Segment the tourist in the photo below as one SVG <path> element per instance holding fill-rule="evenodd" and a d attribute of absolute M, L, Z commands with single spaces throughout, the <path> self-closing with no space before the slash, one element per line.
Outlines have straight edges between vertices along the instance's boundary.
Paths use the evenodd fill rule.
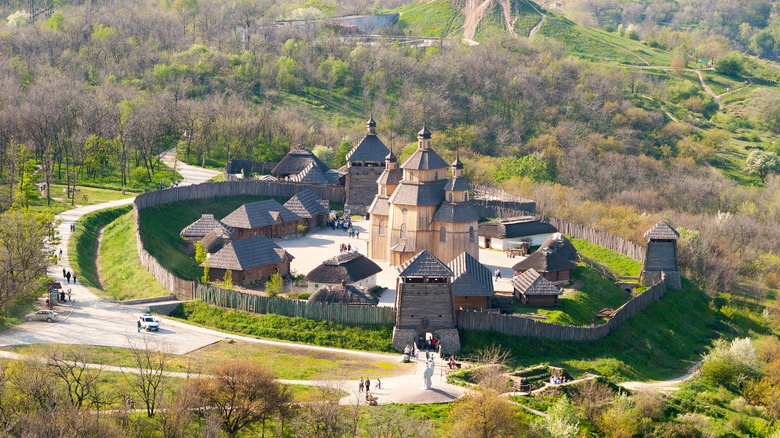
<path fill-rule="evenodd" d="M 77 280 L 77 277 L 75 271 L 73 274 L 73 283 L 75 284 Z"/>
<path fill-rule="evenodd" d="M 70 282 L 71 274 L 68 270 L 66 274 L 66 278 L 68 285 Z"/>
<path fill-rule="evenodd" d="M 411 354 L 410 346 L 407 344 L 404 349 L 404 353 L 405 355 L 410 356 Z"/>
<path fill-rule="evenodd" d="M 381 389 L 381 381 L 378 377 L 376 380 L 376 387 L 377 389 Z M 740 383 L 741 385 L 741 382 Z"/>
<path fill-rule="evenodd" d="M 368 393 L 370 389 L 370 379 L 368 378 L 366 378 L 365 383 L 365 387 L 366 393 Z"/>
<path fill-rule="evenodd" d="M 347 244 L 347 252 L 351 252 L 351 244 Z"/>
<path fill-rule="evenodd" d="M 141 324 L 139 319 L 137 322 L 137 332 L 140 333 L 141 329 Z"/>
<path fill-rule="evenodd" d="M 357 229 L 355 229 L 355 237 L 358 238 L 359 238 L 359 230 Z"/>
<path fill-rule="evenodd" d="M 61 290 L 60 295 L 60 302 L 65 302 L 65 291 L 63 290 Z"/>
<path fill-rule="evenodd" d="M 65 268 L 62 269 L 63 277 L 64 279 L 66 276 L 66 272 Z"/>
<path fill-rule="evenodd" d="M 68 289 L 68 302 L 69 302 L 73 301 L 71 299 L 71 289 Z"/>
<path fill-rule="evenodd" d="M 362 376 L 361 375 L 359 382 L 359 392 L 363 392 L 364 386 L 364 380 Z"/>

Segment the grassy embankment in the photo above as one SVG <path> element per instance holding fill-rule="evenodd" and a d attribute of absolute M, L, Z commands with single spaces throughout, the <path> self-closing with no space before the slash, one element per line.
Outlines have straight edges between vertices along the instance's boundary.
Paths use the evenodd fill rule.
<path fill-rule="evenodd" d="M 378 377 L 382 378 L 411 372 L 411 365 L 393 361 L 370 360 L 347 353 L 335 353 L 283 347 L 269 346 L 238 341 L 222 341 L 183 355 L 167 354 L 164 370 L 174 372 L 187 372 L 197 374 L 210 374 L 218 364 L 239 359 L 260 363 L 272 371 L 281 379 L 307 380 L 332 379 L 356 379 L 361 376 Z M 86 353 L 91 363 L 125 367 L 129 368 L 137 366 L 131 350 L 127 348 L 84 346 L 62 346 L 66 349 L 75 348 Z M 35 345 L 10 346 L 4 349 L 22 354 L 37 355 L 39 346 Z"/>
<path fill-rule="evenodd" d="M 409 35 L 411 29 L 411 36 L 445 37 L 450 36 L 462 36 L 462 27 L 464 23 L 464 18 L 459 9 L 453 6 L 449 1 L 443 0 L 437 0 L 432 2 L 420 1 L 412 3 L 393 11 L 401 14 L 398 23 L 399 28 L 403 30 L 405 35 Z"/>
<path fill-rule="evenodd" d="M 137 250 L 135 236 L 135 223 L 131 211 L 124 214 L 106 226 L 100 246 L 101 268 L 104 281 L 104 290 L 110 297 L 120 300 L 126 300 L 171 295 L 169 291 L 159 284 L 153 276 L 141 266 Z"/>

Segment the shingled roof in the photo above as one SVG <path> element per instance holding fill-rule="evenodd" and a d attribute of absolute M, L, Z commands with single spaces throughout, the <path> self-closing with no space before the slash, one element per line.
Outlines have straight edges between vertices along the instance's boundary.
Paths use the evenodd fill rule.
<path fill-rule="evenodd" d="M 567 238 L 560 233 L 554 233 L 541 245 L 539 249 L 549 248 L 551 251 L 556 252 L 568 260 L 575 261 L 579 259 L 579 255 L 576 249 Z"/>
<path fill-rule="evenodd" d="M 399 184 L 403 177 L 402 172 L 397 169 L 385 169 L 376 182 L 379 184 L 391 185 L 395 185 Z"/>
<path fill-rule="evenodd" d="M 527 296 L 532 295 L 561 295 L 562 291 L 542 276 L 534 269 L 530 269 L 513 278 L 511 282 L 515 290 L 520 293 Z"/>
<path fill-rule="evenodd" d="M 512 218 L 495 220 L 490 222 L 486 222 L 479 225 L 479 235 L 494 238 L 512 238 L 557 232 L 557 228 L 550 224 L 542 221 L 533 216 L 525 216 Z"/>
<path fill-rule="evenodd" d="M 299 173 L 289 177 L 290 181 L 305 184 L 328 185 L 329 181 L 325 176 L 321 169 L 317 166 L 315 162 L 311 162 Z"/>
<path fill-rule="evenodd" d="M 221 221 L 234 228 L 250 229 L 273 225 L 279 223 L 297 221 L 302 218 L 274 200 L 264 200 L 245 204 L 232 212 Z"/>
<path fill-rule="evenodd" d="M 376 134 L 368 133 L 346 156 L 346 162 L 375 162 L 379 163 L 384 162 L 386 157 L 390 151 L 378 137 Z"/>
<path fill-rule="evenodd" d="M 231 241 L 216 253 L 209 258 L 209 268 L 230 269 L 234 271 L 242 271 L 272 264 L 279 264 L 286 261 L 293 260 L 292 256 L 265 236 L 257 236 L 246 239 Z M 204 266 L 205 262 L 200 265 Z"/>
<path fill-rule="evenodd" d="M 202 214 L 201 218 L 184 228 L 179 234 L 183 237 L 203 238 L 211 231 L 218 228 L 225 229 L 231 233 L 234 232 L 232 228 L 219 220 L 216 219 L 213 214 Z"/>
<path fill-rule="evenodd" d="M 444 182 L 439 181 L 437 182 L 428 182 L 417 184 L 400 184 L 394 191 L 389 200 L 391 204 L 401 205 L 424 206 L 436 206 L 441 204 L 444 200 L 444 192 L 443 190 Z"/>
<path fill-rule="evenodd" d="M 353 283 L 365 279 L 382 271 L 381 267 L 374 262 L 363 255 L 355 252 L 348 252 L 331 258 L 325 261 L 310 272 L 305 278 L 308 281 L 319 283 Z"/>
<path fill-rule="evenodd" d="M 330 210 L 328 201 L 322 199 L 309 189 L 298 192 L 298 193 L 285 203 L 284 206 L 285 207 L 302 218 L 314 218 L 319 215 L 324 214 L 328 214 Z"/>
<path fill-rule="evenodd" d="M 454 275 L 451 269 L 432 254 L 425 249 L 398 267 L 400 277 L 453 277 Z"/>
<path fill-rule="evenodd" d="M 302 171 L 313 162 L 323 173 L 328 170 L 328 167 L 310 151 L 301 147 L 297 147 L 290 150 L 288 154 L 272 169 L 271 173 L 277 175 L 283 176 L 299 174 Z"/>
<path fill-rule="evenodd" d="M 654 226 L 644 234 L 644 237 L 648 239 L 666 239 L 677 240 L 680 234 L 667 223 L 665 221 L 661 220 Z"/>
<path fill-rule="evenodd" d="M 491 271 L 468 253 L 464 252 L 454 259 L 447 265 L 455 275 L 452 283 L 453 296 L 483 296 L 492 297 L 494 294 L 494 290 Z"/>
<path fill-rule="evenodd" d="M 425 149 L 419 148 L 400 166 L 402 169 L 417 170 L 430 170 L 434 169 L 447 168 L 448 164 L 435 152 L 431 149 Z"/>
<path fill-rule="evenodd" d="M 361 305 L 368 305 L 375 306 L 379 303 L 379 299 L 375 296 L 365 287 L 352 285 L 329 285 L 321 287 L 314 292 L 307 300 L 309 303 L 332 304 Z"/>
<path fill-rule="evenodd" d="M 470 191 L 470 186 L 464 177 L 452 177 L 447 183 L 444 190 L 455 191 Z"/>
<path fill-rule="evenodd" d="M 523 271 L 533 269 L 541 273 L 554 272 L 576 268 L 575 264 L 556 252 L 552 251 L 549 249 L 540 249 L 536 251 L 523 260 L 514 265 L 512 269 L 518 271 Z"/>
<path fill-rule="evenodd" d="M 442 203 L 435 213 L 432 220 L 435 221 L 455 223 L 474 222 L 479 221 L 479 216 L 474 206 L 470 203 L 457 203 L 453 204 L 449 203 Z"/>
<path fill-rule="evenodd" d="M 232 240 L 233 231 L 222 228 L 216 228 L 211 231 L 205 236 L 201 240 L 205 250 L 210 253 L 214 253 L 223 247 Z"/>
<path fill-rule="evenodd" d="M 388 216 L 390 209 L 390 205 L 386 197 L 375 196 L 375 197 L 368 209 L 369 214 L 374 215 L 379 215 Z"/>

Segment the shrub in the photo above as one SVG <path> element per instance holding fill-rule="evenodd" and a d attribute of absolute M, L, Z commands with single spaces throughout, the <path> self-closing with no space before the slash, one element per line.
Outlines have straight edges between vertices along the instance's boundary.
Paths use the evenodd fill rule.
<path fill-rule="evenodd" d="M 227 269 L 224 275 L 223 280 L 222 287 L 226 289 L 231 289 L 233 288 L 232 275 L 232 270 L 228 269 Z"/>
<path fill-rule="evenodd" d="M 742 71 L 744 63 L 742 56 L 738 52 L 733 52 L 718 59 L 715 63 L 715 68 L 716 72 L 729 76 L 738 76 Z"/>
<path fill-rule="evenodd" d="M 275 272 L 265 284 L 266 295 L 270 297 L 276 297 L 283 292 L 283 280 L 277 271 Z"/>
<path fill-rule="evenodd" d="M 541 420 L 541 426 L 550 436 L 558 438 L 565 438 L 578 436 L 579 422 L 577 415 L 577 411 L 565 394 L 551 407 L 547 411 L 548 417 Z"/>
<path fill-rule="evenodd" d="M 610 24 L 606 24 L 603 26 L 603 30 L 610 33 L 615 32 L 615 27 Z"/>
<path fill-rule="evenodd" d="M 130 180 L 136 183 L 141 184 L 149 180 L 148 173 L 143 167 L 139 167 L 134 169 L 130 173 Z"/>
<path fill-rule="evenodd" d="M 750 342 L 750 338 L 738 338 L 730 343 L 723 339 L 718 339 L 708 354 L 704 356 L 701 372 L 704 377 L 715 383 L 723 385 L 728 385 L 734 383 L 738 375 L 755 375 L 759 369 L 759 365 L 757 353 Z"/>

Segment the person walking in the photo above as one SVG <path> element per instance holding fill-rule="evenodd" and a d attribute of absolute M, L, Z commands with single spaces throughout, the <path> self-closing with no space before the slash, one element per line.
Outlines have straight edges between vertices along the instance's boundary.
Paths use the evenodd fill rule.
<path fill-rule="evenodd" d="M 77 278 L 75 271 L 73 274 L 73 283 L 76 284 Z"/>
<path fill-rule="evenodd" d="M 141 329 L 141 324 L 139 319 L 137 322 L 137 332 L 140 333 Z"/>
<path fill-rule="evenodd" d="M 355 234 L 356 238 L 359 238 L 359 229 L 355 229 Z"/>
<path fill-rule="evenodd" d="M 66 276 L 67 282 L 69 285 L 70 281 L 71 275 L 70 271 L 67 271 Z"/>
<path fill-rule="evenodd" d="M 377 389 L 381 389 L 381 380 L 378 378 L 377 377 L 376 383 L 376 387 Z"/>
<path fill-rule="evenodd" d="M 62 270 L 63 278 L 67 277 L 66 276 L 66 271 L 64 267 Z"/>
<path fill-rule="evenodd" d="M 366 378 L 365 383 L 365 389 L 367 393 L 369 392 L 370 388 L 370 379 L 368 378 Z"/>
<path fill-rule="evenodd" d="M 73 301 L 71 299 L 71 289 L 68 289 L 68 302 L 69 302 Z"/>
<path fill-rule="evenodd" d="M 362 394 L 364 387 L 364 381 L 363 377 L 360 377 L 359 384 L 359 392 L 361 392 Z"/>

